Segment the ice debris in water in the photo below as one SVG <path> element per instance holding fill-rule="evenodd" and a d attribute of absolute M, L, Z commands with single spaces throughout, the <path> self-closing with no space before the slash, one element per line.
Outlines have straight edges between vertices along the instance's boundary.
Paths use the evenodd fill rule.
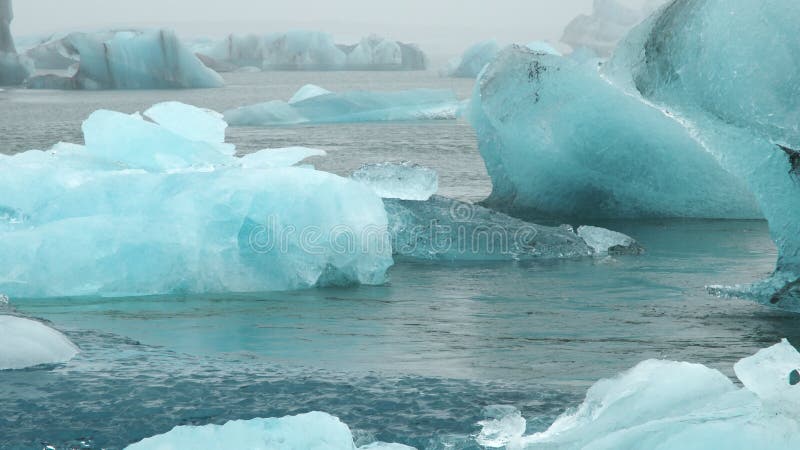
<path fill-rule="evenodd" d="M 183 449 L 206 450 L 239 449 L 258 450 L 412 450 L 414 448 L 399 444 L 390 444 L 378 442 L 356 448 L 352 433 L 348 427 L 336 417 L 322 412 L 311 412 L 305 414 L 275 418 L 231 421 L 223 425 L 187 426 L 178 426 L 164 434 L 148 438 L 127 447 L 126 450 L 174 450 Z"/>
<path fill-rule="evenodd" d="M 526 419 L 521 414 L 519 410 L 512 406 L 504 405 L 492 405 L 484 409 L 485 420 L 478 422 L 478 425 L 482 427 L 480 432 L 475 441 L 480 445 L 487 448 L 502 448 L 513 439 L 518 438 L 525 433 L 527 425 Z"/>
<path fill-rule="evenodd" d="M 800 46 L 796 45 L 796 24 L 800 16 L 800 3 L 790 0 L 771 0 L 766 3 L 741 0 L 674 0 L 629 33 L 607 64 L 538 54 L 515 48 L 500 54 L 480 80 L 470 110 L 494 186 L 493 203 L 563 215 L 625 217 L 660 216 L 712 218 L 767 218 L 780 255 L 773 279 L 753 286 L 749 293 L 760 302 L 800 312 L 800 222 L 794 212 L 800 210 L 800 156 L 800 72 L 783 68 L 800 66 Z"/>
<path fill-rule="evenodd" d="M 364 37 L 356 45 L 340 45 L 335 43 L 333 37 L 326 33 L 314 31 L 295 30 L 287 32 L 262 35 L 230 35 L 222 41 L 212 44 L 205 43 L 194 50 L 208 66 L 220 71 L 232 71 L 243 67 L 256 68 L 266 70 L 424 70 L 427 65 L 427 57 L 418 46 L 391 40 L 375 35 Z"/>
<path fill-rule="evenodd" d="M 645 0 L 639 9 L 630 8 L 622 4 L 617 0 L 594 0 L 591 15 L 582 14 L 575 18 L 567 25 L 561 40 L 575 49 L 585 48 L 591 50 L 598 56 L 605 57 L 610 56 L 619 41 L 633 28 L 667 0 Z"/>
<path fill-rule="evenodd" d="M 265 126 L 302 124 L 426 120 L 444 120 L 457 118 L 463 106 L 452 90 L 440 89 L 420 89 L 392 92 L 353 91 L 341 93 L 333 93 L 317 86 L 305 85 L 287 102 L 278 100 L 241 107 L 224 112 L 225 119 L 231 126 Z"/>
<path fill-rule="evenodd" d="M 188 88 L 211 88 L 224 86 L 224 81 L 220 75 L 204 65 L 177 37 L 172 30 L 155 30 L 145 31 L 133 30 L 90 33 L 72 33 L 64 37 L 43 44 L 39 50 L 32 50 L 33 54 L 54 52 L 74 61 L 78 70 L 70 77 L 48 74 L 30 78 L 27 83 L 29 88 L 46 89 L 165 89 Z"/>
<path fill-rule="evenodd" d="M 63 363 L 73 358 L 80 351 L 66 336 L 52 328 L 38 321 L 10 315 L 0 315 L 0 330 L 2 330 L 2 341 L 0 341 L 0 370 L 20 369 L 45 364 Z M 0 295 L 0 301 L 9 299 L 3 295 Z"/>
<path fill-rule="evenodd" d="M 365 164 L 351 175 L 351 178 L 367 186 L 382 198 L 388 198 L 423 201 L 428 199 L 438 191 L 438 173 L 432 169 L 408 162 L 404 162 L 399 164 L 393 163 Z"/>
<path fill-rule="evenodd" d="M 395 254 L 415 259 L 445 261 L 502 261 L 585 257 L 593 255 L 593 250 L 578 236 L 571 229 L 547 227 L 526 222 L 480 206 L 440 196 L 432 196 L 428 201 L 418 201 L 383 199 L 389 218 L 389 229 Z"/>
<path fill-rule="evenodd" d="M 644 250 L 634 239 L 624 234 L 603 228 L 591 226 L 582 226 L 577 229 L 577 234 L 594 250 L 596 255 L 619 254 L 641 254 Z"/>
<path fill-rule="evenodd" d="M 601 380 L 590 388 L 582 405 L 578 408 L 559 417 L 548 430 L 528 436 L 519 435 L 511 438 L 504 444 L 508 450 L 525 449 L 579 448 L 589 450 L 611 449 L 674 450 L 710 448 L 741 449 L 766 448 L 778 450 L 800 448 L 800 388 L 790 383 L 791 374 L 800 367 L 800 355 L 789 342 L 785 341 L 740 361 L 733 368 L 743 387 L 739 387 L 721 372 L 701 365 L 682 362 L 652 360 L 646 361 L 612 379 Z"/>
<path fill-rule="evenodd" d="M 0 86 L 15 85 L 19 85 L 32 74 L 34 69 L 32 61 L 26 57 L 18 54 L 16 48 L 10 29 L 10 25 L 13 19 L 13 15 L 12 0 L 0 0 Z"/>
<path fill-rule="evenodd" d="M 462 56 L 450 61 L 442 74 L 450 77 L 473 78 L 477 77 L 481 70 L 494 59 L 501 49 L 499 43 L 495 40 L 487 40 L 475 44 L 465 50 Z"/>
<path fill-rule="evenodd" d="M 141 114 L 130 115 L 102 110 L 93 113 L 83 124 L 86 145 L 59 144 L 48 151 L 30 151 L 11 156 L 0 155 L 0 209 L 25 220 L 0 221 L 0 291 L 18 298 L 90 295 L 112 296 L 187 293 L 259 292 L 358 283 L 384 283 L 387 268 L 392 264 L 386 214 L 381 199 L 369 189 L 355 181 L 305 167 L 289 167 L 304 158 L 324 152 L 302 148 L 264 150 L 237 159 L 234 146 L 221 142 L 225 125 L 216 113 L 177 103 L 159 104 Z"/>

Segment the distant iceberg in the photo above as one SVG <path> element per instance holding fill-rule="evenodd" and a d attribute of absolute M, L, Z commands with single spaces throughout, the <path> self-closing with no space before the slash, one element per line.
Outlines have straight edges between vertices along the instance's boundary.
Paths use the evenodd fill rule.
<path fill-rule="evenodd" d="M 205 44 L 195 50 L 206 64 L 218 71 L 231 71 L 243 67 L 256 67 L 266 70 L 424 70 L 427 65 L 427 58 L 418 46 L 394 41 L 375 35 L 367 36 L 355 45 L 342 45 L 336 43 L 331 35 L 322 32 L 297 30 L 281 33 L 274 33 L 263 35 L 241 35 L 231 34 L 225 39 L 213 45 Z"/>
<path fill-rule="evenodd" d="M 225 120 L 232 126 L 263 126 L 331 123 L 425 120 L 445 120 L 458 118 L 463 105 L 452 90 L 419 89 L 405 91 L 387 92 L 354 91 L 341 93 L 333 93 L 317 86 L 309 85 L 301 88 L 288 103 L 279 100 L 236 108 L 224 113 Z"/>
<path fill-rule="evenodd" d="M 74 60 L 76 73 L 69 77 L 48 74 L 30 78 L 27 83 L 29 88 L 38 89 L 158 89 L 211 88 L 224 86 L 224 82 L 220 75 L 207 67 L 181 43 L 173 31 L 166 30 L 147 31 L 115 31 L 95 33 L 72 33 L 62 38 L 56 39 L 29 50 L 28 54 L 53 66 L 66 63 L 64 58 Z"/>
<path fill-rule="evenodd" d="M 41 322 L 21 317 L 0 314 L 0 329 L 4 335 L 0 343 L 0 371 L 7 370 L 22 369 L 39 365 L 61 363 L 69 361 L 80 351 L 66 336 Z"/>
<path fill-rule="evenodd" d="M 30 151 L 0 159 L 0 291 L 17 298 L 79 296 L 126 296 L 177 293 L 259 292 L 336 285 L 383 283 L 392 260 L 386 214 L 381 199 L 360 183 L 309 167 L 289 167 L 309 156 L 323 154 L 317 150 L 298 148 L 260 151 L 237 159 L 234 146 L 223 142 L 225 124 L 217 113 L 177 103 L 166 103 L 134 116 L 103 110 L 94 113 L 82 124 L 86 145 L 59 144 L 49 151 Z"/>
<path fill-rule="evenodd" d="M 742 0 L 675 0 L 632 31 L 616 50 L 610 61 L 542 55 L 514 47 L 500 54 L 478 82 L 470 110 L 494 189 L 489 203 L 505 209 L 560 216 L 747 218 L 766 217 L 779 251 L 776 273 L 766 282 L 747 288 L 713 288 L 713 292 L 748 296 L 768 305 L 800 311 L 800 224 L 794 211 L 800 210 L 798 179 L 800 175 L 800 76 L 796 70 L 768 69 L 800 66 L 800 46 L 796 46 L 795 31 L 800 14 L 800 4 L 790 0 L 773 0 L 768 8 L 761 3 Z"/>
<path fill-rule="evenodd" d="M 618 0 L 594 0 L 591 15 L 580 15 L 571 21 L 565 29 L 561 41 L 569 45 L 575 50 L 584 49 L 591 50 L 597 57 L 609 57 L 619 41 L 623 39 L 629 31 L 650 15 L 660 6 L 667 2 L 667 0 L 645 0 L 638 10 L 621 4 Z"/>
<path fill-rule="evenodd" d="M 469 78 L 473 78 L 477 77 L 483 68 L 493 60 L 501 50 L 499 43 L 495 40 L 487 40 L 475 44 L 465 50 L 462 56 L 454 59 L 449 62 L 447 67 L 444 71 L 444 75 L 452 77 Z"/>
<path fill-rule="evenodd" d="M 390 444 L 378 442 L 356 448 L 353 435 L 349 428 L 336 417 L 320 412 L 312 412 L 305 414 L 276 418 L 231 421 L 223 425 L 189 426 L 179 426 L 164 434 L 145 439 L 126 448 L 126 450 L 177 450 L 181 449 L 208 450 L 237 449 L 260 450 L 412 450 L 414 448 L 399 444 Z"/>
<path fill-rule="evenodd" d="M 32 74 L 34 69 L 32 61 L 24 56 L 18 54 L 14 42 L 10 29 L 10 25 L 13 19 L 13 15 L 12 0 L 0 0 L 0 86 L 7 86 L 20 85 Z"/>
<path fill-rule="evenodd" d="M 525 427 L 514 428 L 516 436 L 505 435 L 502 441 L 493 443 L 510 450 L 529 450 L 563 448 L 577 448 L 589 450 L 637 449 L 658 450 L 673 450 L 715 448 L 747 450 L 757 448 L 776 450 L 800 448 L 800 390 L 797 385 L 800 380 L 800 355 L 789 342 L 785 341 L 740 361 L 733 368 L 742 386 L 737 386 L 721 372 L 698 364 L 671 361 L 649 360 L 613 378 L 600 381 L 590 388 L 582 405 L 558 418 L 548 430 L 528 436 L 520 435 Z"/>

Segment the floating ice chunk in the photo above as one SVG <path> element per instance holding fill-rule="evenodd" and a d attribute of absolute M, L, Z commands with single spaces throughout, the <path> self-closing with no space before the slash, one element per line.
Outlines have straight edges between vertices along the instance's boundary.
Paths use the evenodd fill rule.
<path fill-rule="evenodd" d="M 73 33 L 55 42 L 48 43 L 47 46 L 57 46 L 61 52 L 78 63 L 78 70 L 71 78 L 48 75 L 34 77 L 28 80 L 28 87 L 44 89 L 165 89 L 188 88 L 210 88 L 223 86 L 224 82 L 220 75 L 208 68 L 182 44 L 173 31 L 166 30 L 132 31 L 104 32 L 92 34 L 82 33 Z"/>
<path fill-rule="evenodd" d="M 225 119 L 231 126 L 256 126 L 387 121 L 430 120 L 456 119 L 463 107 L 451 90 L 416 89 L 407 91 L 383 92 L 356 91 L 308 96 L 309 92 L 321 93 L 320 88 L 302 87 L 290 103 L 274 101 L 236 108 L 225 112 Z"/>
<path fill-rule="evenodd" d="M 246 155 L 240 159 L 240 167 L 247 169 L 257 169 L 272 168 L 289 167 L 297 164 L 308 158 L 316 156 L 326 156 L 326 151 L 302 147 L 290 147 L 286 148 L 262 150 L 258 152 Z"/>
<path fill-rule="evenodd" d="M 743 181 L 727 172 L 694 138 L 684 125 L 633 95 L 628 95 L 600 75 L 597 60 L 579 60 L 536 53 L 526 48 L 510 47 L 502 52 L 477 82 L 470 110 L 470 119 L 477 132 L 481 152 L 493 184 L 493 191 L 487 203 L 494 208 L 524 216 L 564 218 L 571 217 L 594 218 L 690 217 L 701 218 L 762 218 L 754 197 Z"/>
<path fill-rule="evenodd" d="M 195 141 L 203 141 L 213 143 L 225 143 L 225 131 L 228 125 L 223 119 L 223 115 L 215 111 L 200 108 L 174 101 L 156 104 L 144 112 L 143 116 L 171 131 L 187 139 Z"/>
<path fill-rule="evenodd" d="M 409 200 L 427 200 L 438 191 L 438 175 L 436 171 L 426 167 L 406 162 L 398 164 L 392 163 L 366 164 L 352 174 L 351 178 L 366 185 L 382 198 L 389 198 Z"/>
<path fill-rule="evenodd" d="M 331 94 L 332 92 L 319 86 L 311 84 L 307 84 L 300 88 L 291 98 L 288 102 L 290 105 L 304 101 L 314 97 L 317 97 L 322 95 Z"/>
<path fill-rule="evenodd" d="M 482 71 L 484 67 L 492 61 L 500 51 L 500 46 L 496 40 L 490 40 L 477 43 L 467 49 L 460 58 L 452 60 L 445 71 L 446 75 L 453 77 L 474 78 Z"/>
<path fill-rule="evenodd" d="M 577 229 L 577 234 L 594 250 L 596 255 L 619 254 L 640 254 L 643 250 L 634 239 L 621 233 L 602 228 L 590 226 L 582 226 Z"/>
<path fill-rule="evenodd" d="M 416 259 L 447 261 L 500 261 L 586 257 L 593 254 L 592 249 L 570 229 L 547 227 L 525 222 L 477 205 L 434 195 L 427 201 L 411 201 L 391 199 L 383 199 L 389 219 L 389 229 L 395 254 Z"/>
<path fill-rule="evenodd" d="M 482 427 L 481 431 L 476 438 L 476 442 L 480 445 L 487 448 L 504 448 L 508 443 L 520 438 L 524 435 L 527 425 L 527 421 L 515 407 L 503 405 L 496 405 L 485 408 L 484 413 L 488 418 L 477 423 Z"/>
<path fill-rule="evenodd" d="M 224 40 L 210 47 L 198 48 L 200 56 L 210 66 L 216 68 L 253 66 L 271 70 L 424 70 L 427 62 L 424 53 L 415 45 L 392 41 L 375 35 L 364 38 L 357 45 L 337 45 L 331 35 L 320 32 L 297 30 L 283 33 L 274 33 L 261 36 L 257 35 L 230 35 Z"/>
<path fill-rule="evenodd" d="M 506 448 L 513 449 L 565 448 L 600 449 L 646 449 L 665 450 L 714 448 L 737 449 L 766 448 L 779 450 L 799 448 L 800 442 L 800 394 L 797 387 L 790 384 L 790 373 L 800 367 L 800 355 L 786 340 L 736 364 L 736 373 L 745 386 L 740 389 L 720 372 L 701 365 L 666 361 L 646 361 L 612 379 L 599 381 L 588 391 L 585 401 L 575 412 L 567 413 L 555 421 L 547 431 L 512 441 Z"/>
<path fill-rule="evenodd" d="M 127 447 L 127 450 L 174 450 L 191 448 L 197 450 L 244 449 L 253 450 L 356 450 L 351 430 L 336 417 L 320 412 L 312 412 L 305 414 L 277 418 L 231 421 L 223 425 L 189 426 L 179 426 L 164 434 L 145 439 Z M 412 448 L 398 444 L 375 443 L 359 448 L 365 450 L 413 450 Z"/>
<path fill-rule="evenodd" d="M 13 12 L 11 0 L 0 0 L 0 86 L 15 85 L 19 85 L 33 73 L 33 62 L 24 56 L 18 55 L 10 29 L 10 24 L 13 19 Z"/>
<path fill-rule="evenodd" d="M 549 43 L 545 41 L 534 41 L 527 44 L 526 43 L 526 47 L 534 52 L 548 54 L 558 56 L 562 56 L 561 52 L 557 50 Z"/>
<path fill-rule="evenodd" d="M 648 0 L 643 3 L 640 9 L 632 9 L 620 3 L 616 0 L 594 0 L 592 15 L 581 15 L 572 20 L 567 26 L 561 40 L 575 49 L 586 48 L 592 50 L 598 56 L 606 57 L 610 56 L 619 41 L 632 29 L 667 0 Z"/>
<path fill-rule="evenodd" d="M 258 292 L 360 283 L 373 284 L 385 282 L 386 270 L 392 263 L 386 213 L 380 198 L 357 182 L 310 168 L 285 167 L 320 152 L 308 149 L 285 149 L 239 158 L 220 151 L 218 142 L 194 141 L 137 116 L 99 110 L 84 123 L 85 146 L 61 144 L 46 152 L 30 151 L 12 156 L 0 155 L 0 208 L 10 220 L 0 220 L 0 291 L 20 298 L 83 295 L 119 296 L 182 293 Z"/>
<path fill-rule="evenodd" d="M 80 351 L 66 336 L 38 321 L 7 315 L 0 315 L 0 330 L 2 330 L 3 337 L 0 343 L 0 370 L 19 369 L 45 364 L 63 363 L 73 358 Z"/>

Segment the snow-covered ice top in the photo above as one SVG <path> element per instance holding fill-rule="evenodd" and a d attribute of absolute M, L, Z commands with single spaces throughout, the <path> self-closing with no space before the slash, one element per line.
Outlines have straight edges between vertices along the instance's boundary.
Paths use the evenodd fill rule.
<path fill-rule="evenodd" d="M 0 330 L 2 330 L 2 340 L 0 340 L 0 370 L 19 369 L 45 364 L 63 363 L 73 358 L 80 351 L 68 338 L 58 331 L 38 321 L 10 315 L 0 315 Z"/>
<path fill-rule="evenodd" d="M 330 34 L 316 31 L 293 30 L 281 33 L 239 35 L 231 34 L 225 39 L 213 45 L 204 44 L 195 50 L 210 67 L 220 71 L 234 70 L 243 67 L 254 67 L 266 70 L 424 70 L 427 64 L 426 55 L 415 45 L 398 42 L 375 35 L 366 36 L 354 45 L 339 45 Z"/>
<path fill-rule="evenodd" d="M 85 145 L 59 144 L 48 151 L 30 151 L 0 159 L 0 291 L 17 298 L 85 295 L 116 296 L 187 293 L 257 292 L 360 283 L 381 284 L 392 261 L 386 214 L 381 199 L 360 183 L 308 167 L 289 167 L 309 156 L 325 154 L 318 150 L 299 148 L 260 151 L 237 159 L 234 145 L 222 142 L 225 124 L 216 112 L 177 103 L 159 104 L 141 114 L 130 115 L 104 110 L 96 111 L 83 124 Z"/>
<path fill-rule="evenodd" d="M 666 450 L 714 448 L 741 449 L 766 448 L 778 450 L 800 448 L 800 389 L 790 383 L 790 374 L 800 367 L 800 356 L 790 343 L 785 341 L 742 360 L 734 366 L 735 374 L 744 387 L 738 387 L 721 372 L 698 364 L 655 360 L 646 361 L 614 378 L 600 381 L 590 388 L 582 405 L 575 411 L 566 413 L 555 421 L 548 430 L 528 436 L 517 435 L 502 443 L 508 449 L 527 450 L 561 448 L 579 448 L 589 450 L 631 449 Z"/>
<path fill-rule="evenodd" d="M 482 69 L 494 59 L 501 49 L 499 43 L 495 40 L 488 40 L 474 44 L 465 51 L 461 57 L 451 60 L 444 72 L 446 76 L 466 78 L 476 78 Z"/>
<path fill-rule="evenodd" d="M 263 126 L 330 123 L 424 120 L 448 120 L 457 118 L 460 114 L 463 106 L 452 90 L 436 89 L 416 89 L 404 91 L 387 92 L 354 91 L 339 93 L 334 93 L 318 86 L 304 85 L 288 102 L 277 100 L 236 108 L 224 112 L 225 119 L 231 126 Z"/>
<path fill-rule="evenodd" d="M 62 38 L 43 44 L 40 49 L 31 50 L 28 54 L 35 57 L 40 54 L 50 55 L 54 53 L 77 63 L 77 72 L 71 77 L 44 75 L 31 78 L 28 82 L 29 88 L 52 89 L 165 89 L 188 88 L 210 88 L 223 86 L 224 82 L 220 75 L 207 67 L 184 45 L 171 30 L 141 30 L 89 33 L 72 33 Z"/>
<path fill-rule="evenodd" d="M 378 442 L 356 448 L 352 433 L 348 427 L 336 417 L 320 412 L 311 412 L 306 414 L 276 418 L 231 421 L 223 425 L 189 426 L 179 426 L 164 434 L 145 439 L 126 448 L 126 450 L 177 450 L 181 449 L 210 450 L 233 449 L 264 450 L 412 450 L 414 448 L 399 444 L 390 444 Z"/>
<path fill-rule="evenodd" d="M 668 0 L 646 0 L 639 9 L 630 8 L 620 3 L 616 0 L 594 0 L 592 13 L 588 15 L 582 14 L 573 19 L 566 27 L 561 41 L 576 49 L 585 48 L 593 51 L 597 56 L 606 57 L 610 56 L 619 41 L 624 38 L 629 31 L 656 10 L 661 5 Z"/>
<path fill-rule="evenodd" d="M 390 198 L 422 201 L 427 200 L 438 191 L 438 173 L 433 169 L 408 162 L 404 162 L 399 164 L 393 163 L 365 164 L 351 175 L 352 179 L 366 185 L 382 198 Z"/>

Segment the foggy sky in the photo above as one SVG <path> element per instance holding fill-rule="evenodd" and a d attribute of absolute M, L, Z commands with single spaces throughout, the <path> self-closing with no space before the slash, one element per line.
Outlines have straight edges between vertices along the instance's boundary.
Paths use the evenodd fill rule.
<path fill-rule="evenodd" d="M 92 30 L 114 27 L 170 27 L 185 36 L 201 36 L 220 37 L 231 32 L 255 32 L 262 33 L 301 28 L 331 32 L 339 43 L 348 43 L 370 33 L 377 33 L 396 40 L 419 43 L 430 54 L 458 54 L 469 44 L 493 37 L 504 43 L 546 40 L 557 43 L 566 24 L 577 14 L 591 12 L 591 0 L 282 0 L 14 0 L 15 18 L 12 30 L 15 36 L 20 36 L 79 30 Z M 644 0 L 619 0 L 623 4 L 640 5 Z"/>

